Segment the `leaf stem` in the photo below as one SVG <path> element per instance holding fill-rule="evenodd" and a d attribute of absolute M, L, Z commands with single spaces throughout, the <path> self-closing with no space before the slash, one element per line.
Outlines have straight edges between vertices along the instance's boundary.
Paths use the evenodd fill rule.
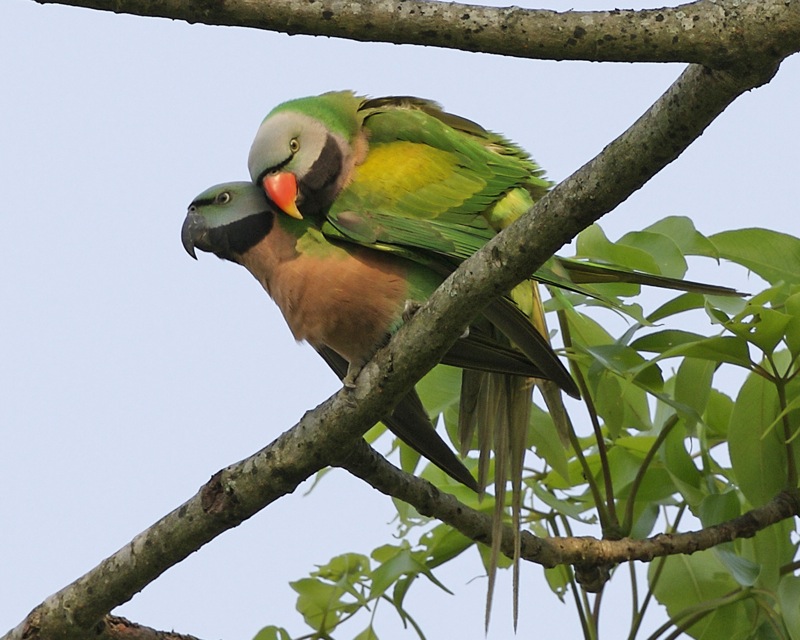
<path fill-rule="evenodd" d="M 653 444 L 647 452 L 632 483 L 626 506 L 622 529 L 625 535 L 629 535 L 633 522 L 634 509 L 636 496 L 651 462 L 669 434 L 678 423 L 679 419 L 677 414 L 673 414 L 664 425 Z"/>
<path fill-rule="evenodd" d="M 648 589 L 639 612 L 634 618 L 628 638 L 628 640 L 634 640 L 640 628 L 648 607 L 653 598 L 655 588 L 661 576 L 667 557 L 663 556 L 656 561 L 655 569 L 652 577 L 649 581 Z M 682 504 L 678 511 L 671 527 L 668 527 L 668 531 L 676 531 L 680 521 L 686 509 L 686 504 Z"/>
<path fill-rule="evenodd" d="M 786 449 L 787 469 L 787 489 L 791 490 L 797 487 L 798 483 L 798 475 L 794 452 L 792 433 L 787 410 L 786 381 L 778 375 L 776 370 L 775 384 L 779 400 L 782 418 L 784 441 L 784 445 Z"/>
<path fill-rule="evenodd" d="M 569 437 L 593 494 L 597 506 L 604 535 L 613 539 L 619 539 L 621 536 L 613 489 L 613 485 L 606 447 L 596 409 L 582 372 L 577 365 L 573 365 L 571 369 L 579 388 L 590 418 L 601 463 L 605 492 L 605 504 L 593 476 L 584 457 L 576 435 L 571 428 Z M 573 344 L 568 320 L 563 309 L 558 309 L 557 315 L 565 346 L 567 350 L 572 350 Z"/>

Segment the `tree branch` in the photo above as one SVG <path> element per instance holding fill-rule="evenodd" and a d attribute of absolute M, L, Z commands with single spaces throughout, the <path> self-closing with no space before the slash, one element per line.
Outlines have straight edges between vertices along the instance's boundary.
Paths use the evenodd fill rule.
<path fill-rule="evenodd" d="M 631 560 L 648 561 L 661 556 L 693 553 L 738 539 L 752 537 L 761 530 L 782 520 L 800 515 L 800 493 L 787 491 L 779 494 L 766 504 L 731 520 L 701 530 L 681 533 L 661 534 L 642 540 L 627 538 L 616 540 L 602 540 L 591 537 L 562 537 L 540 538 L 527 531 L 522 532 L 521 558 L 548 567 L 564 564 L 572 564 L 584 567 L 612 565 Z M 341 466 L 383 493 L 411 504 L 422 515 L 434 517 L 452 526 L 471 539 L 487 545 L 491 545 L 492 516 L 469 508 L 451 495 L 440 491 L 429 482 L 403 472 L 393 466 L 362 440 L 355 444 Z M 501 551 L 509 557 L 514 555 L 514 532 L 510 526 L 504 526 Z"/>
<path fill-rule="evenodd" d="M 105 617 L 92 636 L 94 640 L 200 640 L 196 637 L 171 631 L 160 631 L 134 623 L 124 618 L 110 615 Z"/>
<path fill-rule="evenodd" d="M 532 10 L 515 7 L 497 8 L 449 2 L 400 0 L 371 0 L 355 2 L 343 0 L 228 0 L 219 3 L 206 0 L 69 0 L 35 0 L 42 4 L 63 4 L 144 16 L 157 16 L 213 25 L 243 26 L 292 34 L 322 35 L 365 41 L 423 45 L 536 59 L 647 62 L 692 62 L 719 69 L 762 64 L 764 58 L 779 59 L 800 50 L 800 4 L 781 0 L 762 0 L 751 2 L 702 0 L 672 8 L 636 11 L 622 10 L 588 12 Z"/>
<path fill-rule="evenodd" d="M 463 264 L 362 371 L 353 390 L 340 391 L 301 419 L 297 425 L 256 454 L 217 473 L 196 495 L 78 580 L 47 599 L 4 638 L 16 640 L 82 638 L 114 607 L 123 603 L 166 570 L 221 533 L 239 524 L 278 498 L 292 492 L 300 482 L 328 464 L 345 464 L 353 450 L 353 443 L 398 401 L 427 370 L 434 366 L 471 320 L 493 297 L 504 292 L 531 273 L 577 233 L 617 205 L 681 153 L 729 103 L 744 91 L 769 80 L 776 68 L 777 60 L 752 73 L 736 74 L 690 66 L 656 103 L 624 133 L 599 155 L 550 192 L 533 209 Z M 610 541 L 561 542 L 556 555 L 542 556 L 542 540 L 526 537 L 522 556 L 538 558 L 546 564 L 575 561 L 591 564 L 598 555 L 595 548 L 612 549 Z M 447 512 L 421 506 L 427 513 L 448 520 Z M 652 552 L 671 543 L 659 539 Z"/>

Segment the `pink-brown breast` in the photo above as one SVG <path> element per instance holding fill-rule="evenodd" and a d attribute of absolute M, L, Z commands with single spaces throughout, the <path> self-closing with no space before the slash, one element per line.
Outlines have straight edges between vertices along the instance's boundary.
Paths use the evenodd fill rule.
<path fill-rule="evenodd" d="M 408 294 L 405 265 L 402 260 L 390 255 L 358 247 L 344 249 L 336 246 L 324 255 L 300 253 L 296 250 L 296 239 L 276 225 L 267 237 L 243 256 L 242 262 L 261 283 L 281 310 L 294 336 L 298 341 L 305 340 L 313 345 L 330 347 L 352 363 L 359 365 L 367 361 L 384 341 L 390 329 L 398 321 Z"/>

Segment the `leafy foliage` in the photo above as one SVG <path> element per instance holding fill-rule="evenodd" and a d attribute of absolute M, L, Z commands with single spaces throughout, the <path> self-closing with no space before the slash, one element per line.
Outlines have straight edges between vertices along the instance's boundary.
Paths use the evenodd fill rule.
<path fill-rule="evenodd" d="M 768 286 L 749 300 L 682 292 L 653 304 L 655 293 L 640 294 L 640 285 L 613 283 L 581 286 L 579 291 L 552 290 L 546 309 L 556 318 L 563 343 L 586 398 L 566 406 L 576 431 L 570 448 L 563 447 L 549 414 L 535 403 L 527 442 L 531 452 L 524 484 L 522 526 L 538 536 L 572 535 L 573 531 L 609 538 L 642 538 L 662 532 L 690 530 L 725 522 L 773 499 L 781 490 L 797 488 L 800 420 L 800 382 L 797 377 L 800 348 L 800 240 L 771 231 L 752 228 L 703 237 L 688 218 L 670 217 L 612 243 L 596 225 L 578 236 L 576 258 L 624 266 L 656 275 L 683 278 L 694 256 L 734 262 L 764 279 Z M 800 639 L 799 586 L 795 521 L 783 521 L 748 538 L 701 552 L 656 559 L 649 565 L 647 595 L 639 604 L 629 637 L 635 638 L 652 597 L 665 607 L 670 620 L 650 638 L 676 637 L 681 632 L 700 639 Z M 299 593 L 297 607 L 316 638 L 332 638 L 339 624 L 363 611 L 370 620 L 358 638 L 376 638 L 376 605 L 388 602 L 404 622 L 424 637 L 403 604 L 407 592 L 421 576 L 444 589 L 432 571 L 474 546 L 486 563 L 487 550 L 444 525 L 431 523 L 406 504 L 397 501 L 399 544 L 377 548 L 369 557 L 346 553 L 291 586 Z M 439 366 L 417 386 L 428 410 L 441 416 L 451 438 L 455 437 L 460 379 L 457 370 Z M 570 591 L 579 592 L 574 600 L 588 637 L 596 637 L 597 607 L 591 607 L 570 566 L 547 569 L 544 575 L 554 594 L 561 599 Z M 420 474 L 476 510 L 492 511 L 491 495 L 481 499 L 429 464 Z M 405 471 L 418 472 L 420 457 L 400 444 L 400 461 Z M 271 626 L 259 633 L 258 640 L 289 638 L 285 631 Z M 613 571 L 614 580 L 635 574 Z"/>

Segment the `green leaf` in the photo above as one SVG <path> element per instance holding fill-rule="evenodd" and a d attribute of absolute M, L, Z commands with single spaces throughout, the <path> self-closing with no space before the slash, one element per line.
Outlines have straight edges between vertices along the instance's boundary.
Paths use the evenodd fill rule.
<path fill-rule="evenodd" d="M 781 580 L 778 589 L 778 600 L 783 617 L 783 621 L 787 629 L 792 640 L 800 640 L 800 605 L 800 577 L 792 575 L 785 575 Z"/>
<path fill-rule="evenodd" d="M 369 595 L 369 599 L 374 599 L 383 595 L 389 587 L 393 585 L 400 577 L 419 574 L 424 569 L 412 555 L 410 548 L 385 545 L 381 549 L 381 555 L 372 554 L 376 560 L 380 558 L 381 563 L 372 573 L 372 582 Z M 388 558 L 383 552 L 394 551 Z"/>
<path fill-rule="evenodd" d="M 544 575 L 548 585 L 553 592 L 559 599 L 562 603 L 565 602 L 565 597 L 568 588 L 571 571 L 570 567 L 563 565 L 558 565 L 555 567 L 544 569 Z"/>
<path fill-rule="evenodd" d="M 725 362 L 749 369 L 753 367 L 747 347 L 746 341 L 737 337 L 722 336 L 709 338 L 696 343 L 678 347 L 668 355 L 674 356 L 678 355 L 706 359 L 715 362 Z"/>
<path fill-rule="evenodd" d="M 609 450 L 607 455 L 611 476 L 611 480 L 616 493 L 618 493 L 629 487 L 641 467 L 642 456 L 636 455 L 632 453 L 628 449 L 614 446 Z"/>
<path fill-rule="evenodd" d="M 659 353 L 661 358 L 681 356 L 698 358 L 715 362 L 725 362 L 749 369 L 753 368 L 746 340 L 737 336 L 724 336 L 707 338 L 698 334 L 679 330 L 666 330 L 641 337 L 632 343 L 631 347 L 636 350 Z"/>
<path fill-rule="evenodd" d="M 782 489 L 786 482 L 786 455 L 785 448 L 777 434 L 777 430 L 769 428 L 778 416 L 779 409 L 778 396 L 774 384 L 755 374 L 750 374 L 743 385 L 735 402 L 728 432 L 731 463 L 738 485 L 751 505 L 760 506 L 766 503 Z"/>
<path fill-rule="evenodd" d="M 646 393 L 633 383 L 621 381 L 615 376 L 604 372 L 602 376 L 592 379 L 592 393 L 595 403 L 595 409 L 602 419 L 612 438 L 618 437 L 626 427 L 634 428 L 638 430 L 645 431 L 651 427 L 651 421 Z"/>
<path fill-rule="evenodd" d="M 760 571 L 757 583 L 759 587 L 772 591 L 776 590 L 781 577 L 781 571 L 783 567 L 793 561 L 797 549 L 792 540 L 795 529 L 795 519 L 787 519 L 759 531 L 753 538 L 738 541 L 742 548 L 741 554 L 760 566 Z"/>
<path fill-rule="evenodd" d="M 453 559 L 475 544 L 473 540 L 448 525 L 440 524 L 422 536 L 420 543 L 426 551 L 426 564 L 428 568 L 433 569 Z"/>
<path fill-rule="evenodd" d="M 703 416 L 703 421 L 707 428 L 707 436 L 714 438 L 726 438 L 734 403 L 731 398 L 715 389 L 711 389 L 706 406 L 705 412 Z"/>
<path fill-rule="evenodd" d="M 686 631 L 691 637 L 706 640 L 729 640 L 743 638 L 742 631 L 750 628 L 746 609 L 737 602 L 721 606 L 717 600 L 738 590 L 739 586 L 712 549 L 688 555 L 669 556 L 665 559 L 661 574 L 656 584 L 652 585 L 657 563 L 651 563 L 648 574 L 657 600 L 665 606 L 671 618 L 678 623 L 685 621 L 690 614 L 705 611 L 711 612 Z"/>
<path fill-rule="evenodd" d="M 480 557 L 484 567 L 488 574 L 491 564 L 491 550 L 489 546 L 480 543 L 476 548 L 478 549 Z M 497 569 L 507 569 L 513 564 L 512 560 L 504 554 L 499 554 L 497 562 Z"/>
<path fill-rule="evenodd" d="M 405 545 L 393 547 L 386 545 L 373 552 L 373 558 L 382 562 L 372 573 L 372 583 L 370 591 L 370 599 L 378 598 L 384 594 L 386 590 L 401 578 L 407 576 L 424 575 L 433 583 L 447 593 L 451 593 L 440 581 L 435 578 L 429 568 L 419 559 L 418 554 L 413 552 Z"/>
<path fill-rule="evenodd" d="M 755 345 L 767 355 L 771 355 L 783 338 L 785 330 L 792 319 L 790 315 L 782 313 L 766 307 L 752 305 L 748 305 L 744 312 L 735 319 L 725 323 L 725 327 L 736 335 Z"/>
<path fill-rule="evenodd" d="M 680 249 L 684 255 L 697 255 L 709 257 L 718 260 L 719 254 L 713 243 L 705 236 L 697 231 L 691 219 L 683 216 L 671 216 L 658 221 L 644 230 L 668 236 Z"/>
<path fill-rule="evenodd" d="M 704 527 L 708 527 L 716 525 L 739 516 L 741 511 L 740 506 L 739 499 L 735 491 L 731 490 L 720 494 L 713 494 L 705 496 L 699 506 L 698 513 L 700 519 Z"/>
<path fill-rule="evenodd" d="M 427 411 L 433 416 L 441 414 L 449 407 L 458 403 L 461 389 L 461 369 L 444 365 L 438 365 L 425 375 L 416 385 L 416 389 Z"/>
<path fill-rule="evenodd" d="M 704 498 L 706 494 L 703 488 L 703 477 L 691 457 L 686 451 L 684 437 L 685 431 L 679 423 L 667 436 L 664 442 L 662 455 L 665 466 L 681 494 L 683 495 L 690 507 L 697 507 Z"/>
<path fill-rule="evenodd" d="M 647 316 L 647 322 L 652 324 L 671 316 L 695 309 L 701 309 L 705 307 L 706 301 L 706 296 L 696 293 L 684 293 L 665 303 Z"/>
<path fill-rule="evenodd" d="M 528 483 L 534 494 L 545 504 L 556 512 L 578 520 L 587 521 L 582 516 L 587 510 L 595 506 L 586 502 L 579 502 L 573 499 L 564 500 L 560 499 L 545 489 L 539 481 L 533 481 Z M 549 474 L 545 480 L 545 484 L 552 487 L 550 477 L 554 474 Z M 558 482 L 563 486 L 563 479 L 557 475 Z M 579 474 L 579 467 L 576 462 L 575 469 L 576 471 L 575 475 Z"/>
<path fill-rule="evenodd" d="M 354 640 L 378 640 L 378 637 L 374 630 L 374 628 L 370 625 L 360 633 L 354 637 Z"/>
<path fill-rule="evenodd" d="M 711 391 L 711 385 L 717 365 L 712 361 L 696 359 L 686 357 L 680 365 L 676 376 L 675 387 L 675 400 L 680 403 L 692 407 L 700 416 L 704 413 Z"/>
<path fill-rule="evenodd" d="M 743 587 L 750 587 L 754 585 L 759 575 L 760 569 L 759 565 L 745 558 L 738 555 L 731 550 L 719 546 L 714 549 L 721 561 L 727 568 L 736 581 Z"/>
<path fill-rule="evenodd" d="M 644 251 L 654 259 L 657 265 L 659 275 L 675 278 L 682 278 L 687 270 L 687 265 L 684 257 L 680 249 L 671 238 L 662 234 L 646 231 L 635 231 L 627 233 L 618 241 L 618 245 L 623 245 Z"/>
<path fill-rule="evenodd" d="M 587 316 L 572 309 L 567 309 L 566 313 L 573 342 L 576 346 L 612 344 L 614 340 L 610 334 L 594 319 Z"/>
<path fill-rule="evenodd" d="M 721 257 L 744 266 L 772 284 L 782 281 L 789 283 L 800 283 L 800 239 L 771 230 L 756 228 L 720 232 L 710 237 Z"/>
<path fill-rule="evenodd" d="M 422 456 L 415 450 L 398 438 L 394 438 L 400 453 L 400 466 L 402 470 L 408 473 L 413 474 L 416 470 Z"/>
<path fill-rule="evenodd" d="M 290 634 L 285 629 L 271 625 L 261 629 L 252 640 L 292 640 Z"/>
<path fill-rule="evenodd" d="M 544 411 L 534 403 L 531 408 L 528 435 L 528 447 L 533 447 L 536 454 L 541 458 L 555 471 L 567 480 L 568 474 L 567 453 L 559 437 L 551 416 L 548 412 Z"/>
<path fill-rule="evenodd" d="M 706 336 L 691 332 L 680 330 L 664 330 L 645 335 L 635 340 L 630 346 L 638 351 L 658 353 L 664 353 L 683 345 L 692 344 L 705 340 Z"/>
<path fill-rule="evenodd" d="M 633 247 L 613 243 L 609 241 L 600 227 L 595 224 L 586 229 L 578 235 L 576 243 L 576 255 L 606 262 L 613 264 L 625 265 L 626 268 L 644 271 L 648 273 L 660 274 L 657 263 L 647 251 Z"/>
<path fill-rule="evenodd" d="M 317 631 L 326 632 L 335 628 L 339 623 L 344 611 L 349 607 L 340 598 L 345 593 L 341 587 L 325 583 L 319 580 L 311 578 L 304 578 L 289 584 L 298 594 L 296 608 L 309 626 Z"/>
<path fill-rule="evenodd" d="M 629 536 L 635 539 L 643 539 L 650 535 L 658 519 L 660 512 L 657 504 L 653 503 L 646 503 L 638 506 L 634 510 L 634 517 L 632 526 L 630 531 Z"/>
<path fill-rule="evenodd" d="M 343 579 L 351 580 L 365 575 L 369 570 L 370 566 L 369 559 L 364 554 L 348 553 L 333 557 L 327 564 L 319 566 L 317 570 L 312 575 L 316 577 L 320 577 L 335 582 L 337 582 Z"/>
<path fill-rule="evenodd" d="M 619 344 L 608 344 L 591 347 L 585 347 L 585 351 L 594 358 L 595 363 L 589 371 L 589 377 L 593 376 L 598 369 L 603 368 L 616 373 L 629 380 L 637 379 L 641 384 L 650 387 L 655 391 L 661 391 L 663 384 L 660 370 L 650 362 L 646 360 L 633 348 Z"/>

